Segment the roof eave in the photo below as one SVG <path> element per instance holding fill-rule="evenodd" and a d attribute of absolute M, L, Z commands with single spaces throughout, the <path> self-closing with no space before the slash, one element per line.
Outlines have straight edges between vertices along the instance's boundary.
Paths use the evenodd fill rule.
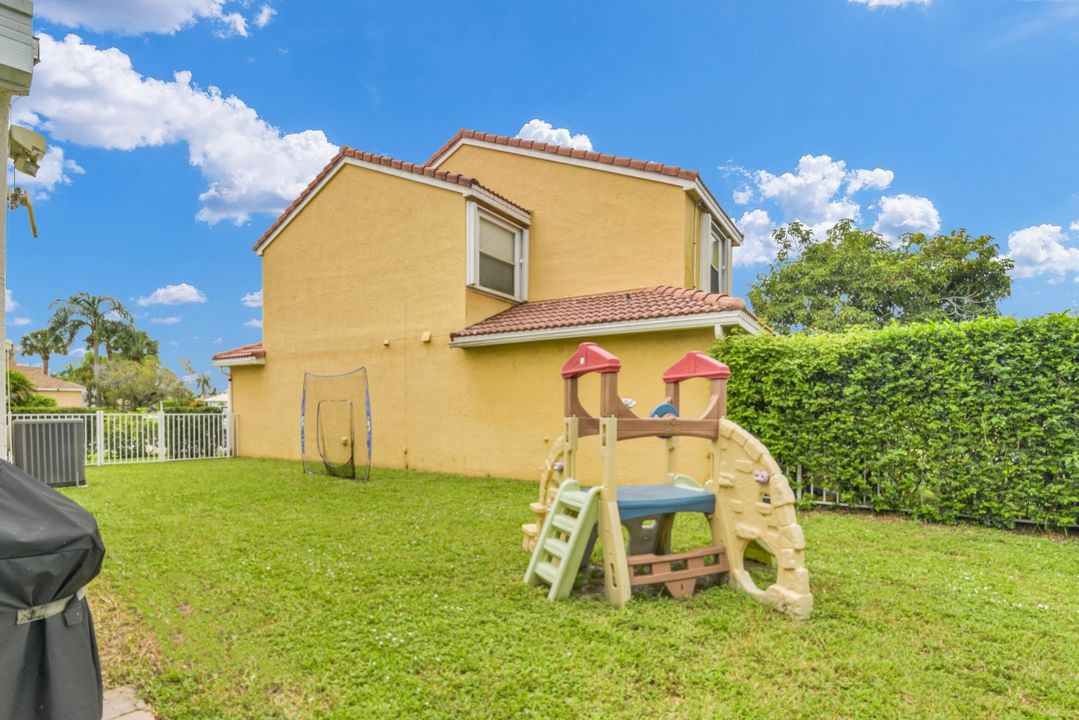
<path fill-rule="evenodd" d="M 260 357 L 249 356 L 245 357 L 214 359 L 212 361 L 212 365 L 216 367 L 256 366 L 266 364 L 266 360 L 264 356 Z"/>
<path fill-rule="evenodd" d="M 738 326 L 752 334 L 769 334 L 769 330 L 752 315 L 744 310 L 729 310 L 717 312 L 617 322 L 592 324 L 524 331 L 452 337 L 449 346 L 460 348 L 477 347 L 602 336 L 646 333 L 712 327 L 717 337 L 721 336 L 723 328 Z"/>

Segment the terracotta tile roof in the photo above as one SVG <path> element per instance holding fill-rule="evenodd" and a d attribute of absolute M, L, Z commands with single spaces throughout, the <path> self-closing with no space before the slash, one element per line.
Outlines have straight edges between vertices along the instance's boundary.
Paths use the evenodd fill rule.
<path fill-rule="evenodd" d="M 697 181 L 700 177 L 700 172 L 666 164 L 588 151 L 547 143 L 538 142 L 519 138 L 481 132 L 462 128 L 423 164 L 429 167 L 446 153 L 454 144 L 463 139 L 472 139 L 496 145 L 503 145 L 544 152 L 556 155 L 597 162 Z"/>
<path fill-rule="evenodd" d="M 227 350 L 217 353 L 212 356 L 212 361 L 251 358 L 263 358 L 266 354 L 262 342 L 251 344 Z"/>
<path fill-rule="evenodd" d="M 438 170 L 419 164 L 398 160 L 388 156 L 365 152 L 346 146 L 341 147 L 339 151 L 299 195 L 277 218 L 260 237 L 252 248 L 257 251 L 269 238 L 307 198 L 327 175 L 345 158 L 351 158 L 435 179 L 469 188 L 478 187 L 508 204 L 530 215 L 529 210 L 514 202 L 469 176 L 443 170 Z"/>
<path fill-rule="evenodd" d="M 13 364 L 11 370 L 23 374 L 37 391 L 84 391 L 86 388 L 80 384 L 58 378 L 45 374 L 42 368 L 32 366 Z"/>
<path fill-rule="evenodd" d="M 745 302 L 739 298 L 717 293 L 667 286 L 655 286 L 648 288 L 523 303 L 463 329 L 451 333 L 451 338 L 533 331 L 607 323 L 687 316 L 745 309 Z"/>

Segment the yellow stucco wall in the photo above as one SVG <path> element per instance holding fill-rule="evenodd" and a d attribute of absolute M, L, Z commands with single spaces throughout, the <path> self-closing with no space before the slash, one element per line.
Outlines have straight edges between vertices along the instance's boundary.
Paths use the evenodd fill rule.
<path fill-rule="evenodd" d="M 298 413 L 304 371 L 330 373 L 368 366 L 374 422 L 374 464 L 381 466 L 534 479 L 562 426 L 562 382 L 558 369 L 584 338 L 468 349 L 450 348 L 449 333 L 509 307 L 509 303 L 465 288 L 465 199 L 456 192 L 354 166 L 344 166 L 264 251 L 263 264 L 265 365 L 232 367 L 233 408 L 238 417 L 238 452 L 245 456 L 299 458 Z M 576 168 L 568 175 L 551 175 L 544 163 L 526 169 L 494 162 L 489 169 L 506 174 L 500 179 L 474 173 L 500 192 L 535 209 L 531 238 L 530 298 L 557 297 L 659 284 L 681 285 L 686 271 L 687 222 L 691 211 L 680 188 Z M 711 328 L 596 339 L 623 359 L 622 395 L 636 399 L 642 415 L 663 399 L 662 371 L 689 350 L 709 348 L 715 339 Z M 655 481 L 664 471 L 663 442 L 646 439 L 625 443 L 622 466 L 625 482 Z M 593 437 L 583 441 L 579 472 L 584 483 L 599 481 L 599 451 Z M 705 442 L 684 439 L 685 470 L 700 476 L 704 468 Z M 518 196 L 503 184 L 515 174 L 538 181 L 537 195 Z M 699 411 L 705 402 L 706 383 L 686 390 L 687 409 Z M 586 407 L 598 405 L 598 379 L 584 381 Z M 592 201 L 576 201 L 557 211 L 562 196 L 592 197 Z"/>
<path fill-rule="evenodd" d="M 303 370 L 338 371 L 363 363 L 369 368 L 374 428 L 374 463 L 380 466 L 533 479 L 538 475 L 551 443 L 561 434 L 563 405 L 560 369 L 580 341 L 570 340 L 463 349 L 450 348 L 442 328 L 433 328 L 437 338 L 427 345 L 414 333 L 383 346 L 378 332 L 359 332 L 351 339 L 349 354 L 303 351 L 302 328 L 294 328 L 292 349 L 284 353 L 268 343 L 266 366 L 232 368 L 235 410 L 239 416 L 239 451 L 241 455 L 299 458 L 298 415 Z M 690 349 L 708 349 L 715 337 L 710 329 L 595 338 L 624 361 L 620 381 L 620 395 L 638 400 L 635 411 L 644 416 L 663 399 L 662 371 Z M 664 474 L 663 442 L 655 438 L 623 442 L 620 458 L 623 482 L 654 482 Z M 582 481 L 591 484 L 599 481 L 599 453 L 595 437 L 582 440 L 579 467 Z M 700 479 L 705 471 L 706 442 L 687 438 L 682 440 L 683 468 Z M 685 387 L 684 404 L 687 412 L 699 413 L 704 407 L 708 385 L 701 380 Z M 582 381 L 582 398 L 587 408 L 598 409 L 599 379 L 589 376 Z M 336 325 L 341 318 L 324 318 L 318 324 Z"/>
<path fill-rule="evenodd" d="M 693 219 L 687 216 L 687 194 L 682 188 L 669 184 L 481 147 L 466 145 L 456 150 L 439 168 L 469 175 L 535 213 L 531 233 L 529 299 L 537 300 L 628 289 L 660 284 L 683 286 L 686 276 L 685 239 L 693 233 Z"/>
<path fill-rule="evenodd" d="M 38 394 L 56 401 L 59 407 L 81 407 L 85 406 L 83 391 L 79 390 L 35 390 Z"/>

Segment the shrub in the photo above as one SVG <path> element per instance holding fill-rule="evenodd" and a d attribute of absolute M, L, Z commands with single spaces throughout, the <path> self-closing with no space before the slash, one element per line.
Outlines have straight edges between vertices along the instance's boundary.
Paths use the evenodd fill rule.
<path fill-rule="evenodd" d="M 223 413 L 225 408 L 210 406 L 202 401 L 194 399 L 188 400 L 167 400 L 163 402 L 163 409 L 165 413 L 201 413 L 208 414 Z"/>
<path fill-rule="evenodd" d="M 837 334 L 734 337 L 718 342 L 713 353 L 732 368 L 729 390 L 729 417 L 759 436 L 796 485 L 794 467 L 803 467 L 803 492 L 807 495 L 810 482 L 846 503 L 871 505 L 876 510 L 905 511 L 927 519 L 949 521 L 966 516 L 988 525 L 1009 525 L 1022 518 L 1046 525 L 1074 525 L 1079 519 L 1079 394 L 1074 387 L 1079 373 L 1079 318 L 1053 315 L 1029 320 L 990 318 L 960 323 L 924 323 Z"/>

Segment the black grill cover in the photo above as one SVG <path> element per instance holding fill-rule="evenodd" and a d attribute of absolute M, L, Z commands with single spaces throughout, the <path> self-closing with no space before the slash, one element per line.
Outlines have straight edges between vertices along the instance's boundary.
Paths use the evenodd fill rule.
<path fill-rule="evenodd" d="M 0 720 L 99 720 L 102 713 L 102 688 L 98 650 L 87 600 L 74 597 L 61 613 L 17 625 L 18 611 L 71 597 L 99 573 L 105 552 L 94 517 L 80 506 L 12 464 L 0 460 Z"/>

